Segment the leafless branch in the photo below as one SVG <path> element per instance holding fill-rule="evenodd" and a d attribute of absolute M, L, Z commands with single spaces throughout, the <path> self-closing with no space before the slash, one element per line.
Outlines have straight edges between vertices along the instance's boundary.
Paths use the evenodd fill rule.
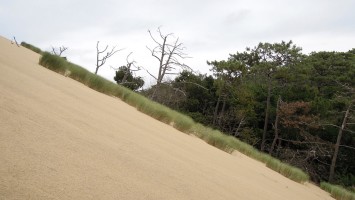
<path fill-rule="evenodd" d="M 187 58 L 187 55 L 183 52 L 185 48 L 178 38 L 172 41 L 169 39 L 173 37 L 173 33 L 163 34 L 159 26 L 157 29 L 158 36 L 156 38 L 149 29 L 148 31 L 149 35 L 155 44 L 156 46 L 152 48 L 146 47 L 150 52 L 152 56 L 159 62 L 159 66 L 158 75 L 154 76 L 145 69 L 152 77 L 154 77 L 157 83 L 155 90 L 151 96 L 151 99 L 154 99 L 155 93 L 159 90 L 159 86 L 162 82 L 165 76 L 171 74 L 178 74 L 174 71 L 178 68 L 183 68 L 187 66 L 180 63 L 179 59 Z"/>
<path fill-rule="evenodd" d="M 304 144 L 313 144 L 326 145 L 330 146 L 333 144 L 318 142 L 309 142 L 303 141 L 289 140 L 281 138 L 277 138 L 280 140 L 293 143 Z"/>
<path fill-rule="evenodd" d="M 97 43 L 96 48 L 97 52 L 96 67 L 95 74 L 97 74 L 99 68 L 105 64 L 108 58 L 109 58 L 119 51 L 123 50 L 124 49 L 119 49 L 115 50 L 116 46 L 115 46 L 110 50 L 112 51 L 107 51 L 108 47 L 108 45 L 107 44 L 105 48 L 103 49 L 105 50 L 100 51 L 99 48 L 99 41 L 97 41 Z M 106 55 L 105 55 L 100 58 L 100 54 L 105 53 L 106 51 Z"/>
<path fill-rule="evenodd" d="M 64 46 L 58 48 L 59 52 L 60 53 L 58 53 L 56 48 L 52 46 L 52 54 L 59 56 L 61 56 L 63 52 L 67 50 L 69 48 Z"/>
<path fill-rule="evenodd" d="M 338 128 L 342 128 L 340 126 L 333 124 L 321 124 L 321 126 L 332 126 Z"/>
<path fill-rule="evenodd" d="M 60 57 L 62 53 L 68 49 L 67 47 L 63 46 L 61 47 L 59 47 L 59 51 L 60 51 L 59 55 Z"/>
<path fill-rule="evenodd" d="M 174 88 L 171 84 L 167 83 L 161 83 L 170 87 L 174 90 L 181 93 L 185 96 L 187 96 L 185 92 L 184 91 L 177 88 Z"/>
<path fill-rule="evenodd" d="M 157 80 L 157 78 L 149 72 L 146 68 L 142 67 L 141 68 L 143 69 L 153 78 L 156 80 Z"/>
<path fill-rule="evenodd" d="M 203 89 L 208 91 L 209 90 L 205 87 L 199 84 L 193 82 L 185 81 L 183 82 L 177 82 L 174 84 L 192 84 L 197 86 Z"/>
<path fill-rule="evenodd" d="M 131 52 L 127 55 L 126 60 L 126 64 L 128 69 L 132 72 L 141 70 L 141 67 L 137 66 L 136 67 L 136 62 L 135 60 L 129 61 L 129 57 L 134 53 L 132 52 Z M 134 67 L 134 69 L 131 68 Z"/>
<path fill-rule="evenodd" d="M 13 37 L 15 43 L 19 48 L 20 46 L 17 41 L 15 37 L 16 36 Z"/>
<path fill-rule="evenodd" d="M 355 147 L 353 147 L 345 145 L 338 145 L 341 147 L 349 148 L 350 149 L 354 149 L 355 151 Z"/>
<path fill-rule="evenodd" d="M 332 126 L 338 128 L 343 128 L 339 126 L 334 124 L 320 124 L 323 126 Z M 354 131 L 347 129 L 344 128 L 343 130 L 347 132 L 354 133 L 355 133 L 355 131 Z"/>
<path fill-rule="evenodd" d="M 355 133 L 355 131 L 350 130 L 348 129 L 344 129 L 344 131 L 352 133 Z"/>

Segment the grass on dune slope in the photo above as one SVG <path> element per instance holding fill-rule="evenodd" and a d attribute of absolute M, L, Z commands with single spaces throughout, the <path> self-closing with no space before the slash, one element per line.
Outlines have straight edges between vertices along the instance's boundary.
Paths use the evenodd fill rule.
<path fill-rule="evenodd" d="M 21 46 L 25 47 L 39 54 L 42 54 L 42 50 L 39 48 L 25 42 L 21 42 Z"/>
<path fill-rule="evenodd" d="M 154 118 L 172 126 L 181 131 L 188 134 L 193 134 L 207 142 L 209 144 L 229 153 L 236 150 L 248 156 L 258 160 L 266 164 L 266 166 L 294 181 L 301 183 L 309 181 L 309 175 L 298 168 L 289 165 L 283 162 L 257 150 L 250 145 L 242 142 L 234 137 L 226 135 L 221 132 L 194 122 L 191 118 L 167 107 L 152 101 L 149 99 L 126 88 L 100 77 L 79 66 L 69 62 L 62 58 L 51 54 L 45 51 L 40 59 L 39 64 L 58 73 L 65 75 L 82 83 L 93 89 L 108 95 L 118 97 L 130 105 L 135 107 L 140 111 Z"/>
<path fill-rule="evenodd" d="M 337 185 L 333 185 L 325 182 L 321 182 L 320 187 L 324 190 L 330 193 L 333 198 L 340 200 L 355 200 L 355 193 L 353 192 L 351 192 L 342 187 Z"/>

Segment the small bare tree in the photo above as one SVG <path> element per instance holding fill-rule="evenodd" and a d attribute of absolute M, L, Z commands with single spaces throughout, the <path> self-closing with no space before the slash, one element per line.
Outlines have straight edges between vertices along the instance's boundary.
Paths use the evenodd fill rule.
<path fill-rule="evenodd" d="M 141 70 L 141 67 L 137 66 L 136 65 L 134 60 L 130 60 L 129 58 L 132 53 L 132 52 L 128 54 L 126 58 L 126 65 L 124 65 L 118 68 L 113 68 L 112 66 L 110 67 L 116 71 L 115 74 L 114 79 L 117 83 L 118 84 L 122 85 L 130 89 L 135 91 L 142 87 L 144 85 L 144 81 L 142 77 L 136 76 L 135 77 L 135 72 Z"/>
<path fill-rule="evenodd" d="M 151 95 L 151 99 L 154 99 L 155 95 L 159 88 L 162 83 L 164 76 L 170 74 L 176 74 L 179 72 L 175 71 L 177 67 L 182 68 L 189 68 L 186 65 L 181 63 L 179 59 L 187 58 L 187 54 L 184 53 L 185 48 L 178 38 L 172 42 L 168 41 L 172 36 L 173 38 L 173 33 L 171 33 L 164 35 L 161 31 L 158 27 L 157 31 L 159 35 L 156 39 L 153 35 L 149 29 L 148 31 L 149 35 L 156 45 L 154 48 L 149 48 L 147 45 L 147 49 L 151 52 L 151 55 L 159 61 L 159 69 L 157 77 L 153 75 L 146 70 L 157 82 L 153 94 Z"/>
<path fill-rule="evenodd" d="M 122 80 L 122 83 L 125 83 L 127 80 L 128 75 L 132 73 L 133 72 L 135 72 L 141 70 L 141 68 L 140 67 L 135 65 L 136 61 L 132 60 L 133 61 L 129 61 L 129 56 L 134 52 L 130 52 L 126 58 L 126 68 L 127 68 L 124 76 Z"/>
<path fill-rule="evenodd" d="M 123 50 L 121 49 L 115 50 L 116 46 L 115 46 L 110 50 L 112 51 L 107 51 L 108 47 L 108 45 L 106 46 L 104 50 L 100 51 L 99 48 L 99 42 L 98 40 L 96 47 L 97 52 L 96 67 L 95 74 L 97 74 L 99 68 L 105 64 L 108 58 L 109 58 L 119 51 Z M 100 59 L 100 54 L 105 53 L 106 51 L 106 55 L 105 55 L 101 58 Z"/>
<path fill-rule="evenodd" d="M 16 36 L 13 37 L 14 41 L 11 40 L 11 44 L 15 43 L 19 48 L 20 46 L 17 41 L 15 37 Z"/>
<path fill-rule="evenodd" d="M 63 52 L 67 50 L 68 48 L 69 47 L 62 46 L 58 48 L 52 47 L 52 54 L 59 56 L 61 56 Z"/>
<path fill-rule="evenodd" d="M 119 71 L 120 69 L 120 68 L 124 69 L 124 75 L 121 81 L 121 84 L 123 84 L 127 82 L 127 80 L 128 76 L 134 72 L 142 70 L 141 69 L 141 67 L 137 66 L 136 65 L 136 61 L 134 60 L 130 61 L 129 58 L 133 53 L 134 52 L 131 52 L 127 55 L 126 60 L 126 66 L 121 66 L 123 67 L 117 68 L 113 68 L 112 66 L 110 67 L 116 71 Z"/>

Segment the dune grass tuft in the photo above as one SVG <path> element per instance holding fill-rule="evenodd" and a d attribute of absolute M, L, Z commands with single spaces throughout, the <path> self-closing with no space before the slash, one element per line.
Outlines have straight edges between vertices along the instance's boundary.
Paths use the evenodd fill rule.
<path fill-rule="evenodd" d="M 309 180 L 309 176 L 301 170 L 284 163 L 264 153 L 260 152 L 250 145 L 242 142 L 235 137 L 226 135 L 221 132 L 194 122 L 193 119 L 169 108 L 155 102 L 122 86 L 116 84 L 92 73 L 85 69 L 79 66 L 69 62 L 61 57 L 44 52 L 39 60 L 40 65 L 76 80 L 84 84 L 93 89 L 108 95 L 118 97 L 130 105 L 137 108 L 140 111 L 154 118 L 172 126 L 177 129 L 188 134 L 193 134 L 207 142 L 209 144 L 229 153 L 237 150 L 246 155 L 262 162 L 268 167 L 295 181 L 302 183 Z"/>
<path fill-rule="evenodd" d="M 326 191 L 330 193 L 332 197 L 338 200 L 355 200 L 355 193 L 353 192 L 351 192 L 342 187 L 337 185 L 333 185 L 329 183 L 323 182 L 321 182 L 320 185 L 321 188 Z"/>
<path fill-rule="evenodd" d="M 67 68 L 68 69 L 69 67 L 69 63 L 67 63 L 65 59 L 58 56 L 54 56 L 48 52 L 44 52 L 41 57 L 39 63 L 41 65 L 58 73 L 64 74 Z"/>
<path fill-rule="evenodd" d="M 274 158 L 270 159 L 266 161 L 266 166 L 281 174 L 282 174 L 286 177 L 297 182 L 305 182 L 305 180 L 309 180 L 309 175 L 305 173 L 301 170 L 298 168 L 297 168 L 285 163 L 283 163 L 279 160 Z"/>
<path fill-rule="evenodd" d="M 25 42 L 21 42 L 21 46 L 25 47 L 39 54 L 42 54 L 43 53 L 41 49 Z"/>

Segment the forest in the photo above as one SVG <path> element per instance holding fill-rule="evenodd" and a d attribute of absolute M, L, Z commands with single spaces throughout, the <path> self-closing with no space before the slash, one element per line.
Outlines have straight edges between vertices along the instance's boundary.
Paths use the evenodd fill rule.
<path fill-rule="evenodd" d="M 177 41 L 171 46 L 164 46 L 167 38 L 160 34 L 163 44 L 151 35 L 157 46 L 149 50 L 160 63 L 159 73 L 156 79 L 157 84 L 138 92 L 149 98 L 189 116 L 199 123 L 219 130 L 226 134 L 231 135 L 287 163 L 300 168 L 309 174 L 312 181 L 317 183 L 324 181 L 342 185 L 354 190 L 355 180 L 355 160 L 352 156 L 355 152 L 355 49 L 344 52 L 333 52 L 321 51 L 308 54 L 302 53 L 302 48 L 295 45 L 292 41 L 276 43 L 260 43 L 253 48 L 247 47 L 244 51 L 230 54 L 227 60 L 207 61 L 212 75 L 196 73 L 190 68 L 177 63 L 177 59 L 184 56 Z M 120 84 L 124 76 L 129 88 L 136 90 L 144 84 L 140 77 L 135 78 L 127 65 L 120 68 L 116 73 L 115 81 Z M 176 75 L 174 79 L 164 79 L 164 74 L 168 74 L 175 69 L 173 65 L 180 67 L 180 71 Z"/>

